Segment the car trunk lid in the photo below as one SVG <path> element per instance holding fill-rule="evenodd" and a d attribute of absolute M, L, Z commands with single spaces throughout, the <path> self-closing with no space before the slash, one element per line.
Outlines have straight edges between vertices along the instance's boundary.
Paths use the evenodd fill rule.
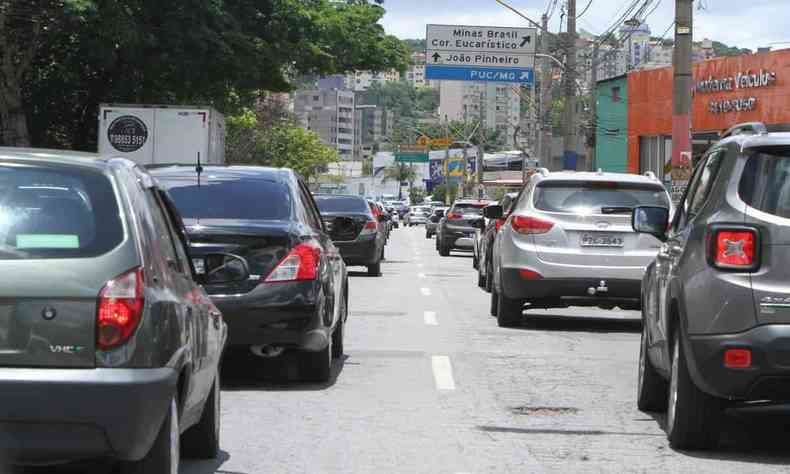
<path fill-rule="evenodd" d="M 367 223 L 371 222 L 371 218 L 368 214 L 362 213 L 326 212 L 322 212 L 322 217 L 328 233 L 334 242 L 350 242 L 355 240 L 359 237 Z"/>

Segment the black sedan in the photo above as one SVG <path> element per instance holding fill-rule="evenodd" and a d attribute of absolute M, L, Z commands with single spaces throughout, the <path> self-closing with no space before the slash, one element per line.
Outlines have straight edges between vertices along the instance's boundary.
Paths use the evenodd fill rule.
<path fill-rule="evenodd" d="M 384 248 L 386 241 L 387 216 L 378 212 L 375 203 L 369 203 L 362 197 L 347 195 L 319 195 L 315 196 L 316 202 L 332 239 L 339 250 L 346 264 L 350 266 L 367 266 L 369 276 L 381 276 L 381 262 L 384 257 Z"/>
<path fill-rule="evenodd" d="M 229 329 L 229 346 L 248 348 L 261 357 L 275 357 L 287 349 L 301 350 L 300 373 L 304 380 L 324 382 L 330 378 L 332 359 L 342 356 L 344 327 L 347 317 L 348 280 L 345 265 L 327 232 L 312 196 L 302 179 L 291 170 L 256 167 L 204 167 L 200 174 L 193 167 L 174 167 L 158 168 L 152 174 L 170 193 L 185 221 L 197 272 L 216 267 L 216 262 L 207 261 L 208 255 L 220 252 L 242 257 L 249 268 L 250 278 L 239 283 L 206 285 L 206 290 L 225 316 Z"/>

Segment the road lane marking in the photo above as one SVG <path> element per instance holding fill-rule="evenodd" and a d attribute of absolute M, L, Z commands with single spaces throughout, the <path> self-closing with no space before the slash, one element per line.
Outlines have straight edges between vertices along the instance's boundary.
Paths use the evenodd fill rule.
<path fill-rule="evenodd" d="M 424 279 L 426 278 L 426 274 L 424 273 L 419 273 L 418 276 L 420 279 Z"/>
<path fill-rule="evenodd" d="M 437 318 L 436 316 L 436 312 L 430 311 L 425 311 L 424 314 L 424 320 L 426 325 L 437 326 L 438 324 Z"/>
<path fill-rule="evenodd" d="M 448 356 L 432 356 L 432 367 L 437 390 L 446 391 L 455 390 L 455 383 L 453 377 L 452 365 Z"/>
<path fill-rule="evenodd" d="M 418 263 L 417 266 L 419 268 L 423 268 L 424 266 L 424 264 L 422 263 Z"/>
<path fill-rule="evenodd" d="M 421 288 L 420 290 L 423 296 L 431 296 L 431 292 L 430 288 Z"/>

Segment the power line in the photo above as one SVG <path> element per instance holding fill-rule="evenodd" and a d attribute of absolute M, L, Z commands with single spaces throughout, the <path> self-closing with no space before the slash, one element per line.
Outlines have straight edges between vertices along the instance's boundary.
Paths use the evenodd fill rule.
<path fill-rule="evenodd" d="M 593 2 L 593 0 L 589 0 L 588 4 L 585 6 L 581 13 L 577 14 L 576 17 L 577 20 L 583 16 L 589 9 Z"/>

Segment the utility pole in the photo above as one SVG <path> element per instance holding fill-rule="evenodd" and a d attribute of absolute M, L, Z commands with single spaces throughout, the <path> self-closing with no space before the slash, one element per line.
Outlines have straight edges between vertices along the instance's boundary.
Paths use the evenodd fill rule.
<path fill-rule="evenodd" d="M 693 83 L 692 70 L 693 12 L 693 0 L 676 0 L 675 33 L 675 42 L 673 58 L 674 71 L 673 76 L 673 119 L 672 142 L 672 197 L 678 201 L 690 178 L 690 171 L 691 163 L 691 124 L 692 90 Z"/>
<path fill-rule="evenodd" d="M 590 105 L 591 113 L 591 132 L 595 138 L 593 146 L 589 147 L 588 155 L 590 158 L 590 167 L 593 171 L 598 168 L 597 164 L 596 147 L 599 123 L 600 123 L 597 116 L 597 96 L 598 66 L 599 44 L 596 40 L 593 44 L 593 48 L 591 62 L 591 82 L 590 89 L 591 101 Z"/>
<path fill-rule="evenodd" d="M 564 107 L 564 158 L 563 169 L 577 169 L 577 161 L 576 92 L 575 90 L 576 72 L 576 0 L 568 0 L 567 21 L 566 50 L 566 67 L 564 73 L 564 96 L 565 100 Z"/>
<path fill-rule="evenodd" d="M 538 113 L 536 127 L 537 135 L 537 157 L 542 166 L 549 167 L 551 152 L 551 145 L 547 143 L 547 135 L 544 129 L 546 127 L 545 120 L 546 113 L 550 109 L 551 77 L 551 64 L 550 59 L 544 57 L 541 67 L 540 87 L 538 101 Z M 539 39 L 540 52 L 547 56 L 549 49 L 549 40 L 548 36 L 545 32 L 548 26 L 548 16 L 543 14 L 541 20 L 542 30 Z M 547 159 L 544 162 L 544 154 Z"/>

